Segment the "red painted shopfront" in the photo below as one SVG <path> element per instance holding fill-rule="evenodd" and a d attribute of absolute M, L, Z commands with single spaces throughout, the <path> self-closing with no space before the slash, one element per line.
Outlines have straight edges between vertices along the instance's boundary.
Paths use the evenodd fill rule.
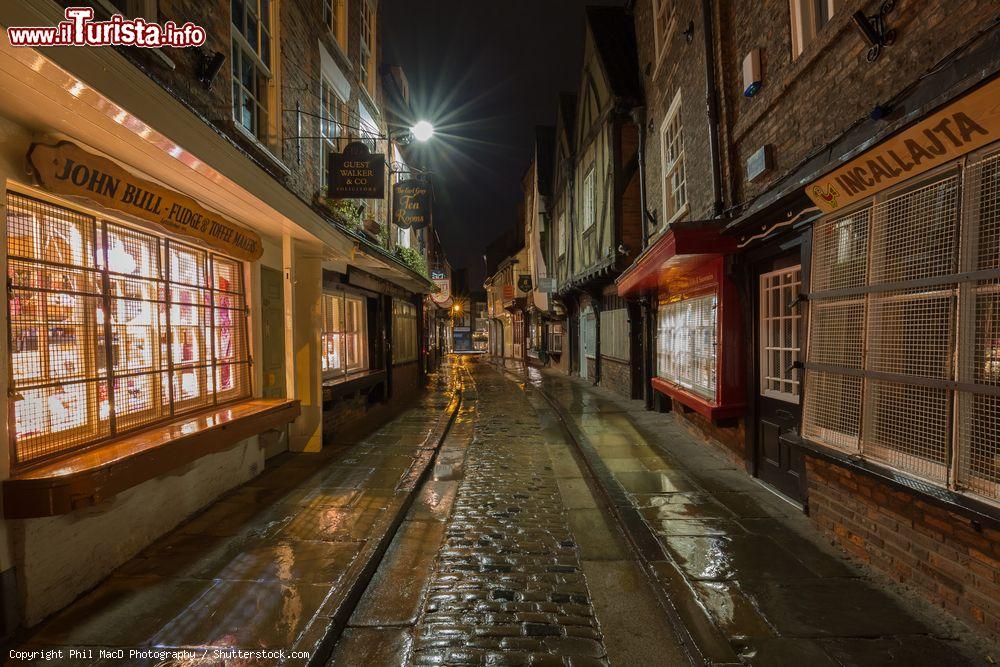
<path fill-rule="evenodd" d="M 745 409 L 744 364 L 739 301 L 735 285 L 725 274 L 725 257 L 736 250 L 734 240 L 719 236 L 718 227 L 711 223 L 695 222 L 676 224 L 666 231 L 617 282 L 619 295 L 628 298 L 647 296 L 655 307 L 651 314 L 655 326 L 654 359 L 649 380 L 654 390 L 712 421 L 741 417 Z"/>

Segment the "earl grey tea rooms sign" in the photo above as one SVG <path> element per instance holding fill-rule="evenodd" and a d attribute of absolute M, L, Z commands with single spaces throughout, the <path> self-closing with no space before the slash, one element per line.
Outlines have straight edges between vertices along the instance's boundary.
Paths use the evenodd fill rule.
<path fill-rule="evenodd" d="M 328 197 L 332 199 L 358 198 L 363 199 L 385 199 L 385 156 L 380 153 L 372 154 L 365 143 L 356 141 L 347 145 L 342 153 L 333 153 L 328 156 Z"/>

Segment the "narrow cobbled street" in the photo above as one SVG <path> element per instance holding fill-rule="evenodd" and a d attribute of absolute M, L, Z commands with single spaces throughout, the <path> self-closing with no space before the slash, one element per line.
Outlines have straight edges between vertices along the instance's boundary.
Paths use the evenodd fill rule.
<path fill-rule="evenodd" d="M 822 540 L 793 506 L 775 496 L 720 456 L 707 452 L 669 416 L 647 413 L 640 406 L 583 383 L 515 365 L 502 368 L 483 362 L 470 363 L 462 410 L 439 455 L 438 462 L 334 650 L 330 664 L 499 665 L 682 665 L 686 664 L 845 665 L 897 663 L 911 665 L 973 665 L 985 660 L 984 648 L 951 621 L 849 563 L 846 555 Z"/>

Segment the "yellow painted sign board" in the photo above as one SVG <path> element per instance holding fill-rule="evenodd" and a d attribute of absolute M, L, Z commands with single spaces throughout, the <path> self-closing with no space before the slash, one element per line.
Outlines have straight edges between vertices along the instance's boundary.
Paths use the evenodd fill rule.
<path fill-rule="evenodd" d="M 109 159 L 89 153 L 71 142 L 61 142 L 56 145 L 32 144 L 28 153 L 28 159 L 42 187 L 54 193 L 86 198 L 102 206 L 159 224 L 169 231 L 198 240 L 218 251 L 239 259 L 254 261 L 260 258 L 263 252 L 261 238 L 254 232 L 207 210 L 190 198 L 146 180 L 136 177 Z"/>
<path fill-rule="evenodd" d="M 984 85 L 807 186 L 806 193 L 823 213 L 833 212 L 988 144 L 1000 138 L 1000 77 Z"/>

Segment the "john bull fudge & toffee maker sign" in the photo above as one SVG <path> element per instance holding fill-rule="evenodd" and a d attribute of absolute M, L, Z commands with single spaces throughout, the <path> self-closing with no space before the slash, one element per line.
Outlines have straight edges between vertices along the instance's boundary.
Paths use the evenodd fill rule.
<path fill-rule="evenodd" d="M 347 145 L 342 153 L 331 153 L 328 159 L 328 198 L 333 199 L 385 199 L 385 156 L 381 154 L 372 154 L 365 143 L 356 141 Z"/>
<path fill-rule="evenodd" d="M 261 239 L 256 233 L 207 210 L 190 198 L 133 175 L 109 159 L 92 154 L 70 142 L 61 142 L 53 146 L 36 143 L 29 148 L 28 160 L 41 186 L 54 193 L 85 198 L 107 208 L 119 211 L 160 225 L 169 231 L 199 240 L 214 249 L 238 259 L 254 261 L 260 258 L 263 252 Z"/>
<path fill-rule="evenodd" d="M 945 163 L 986 145 L 1000 138 L 1000 77 L 984 85 L 887 140 L 806 187 L 806 193 L 823 213 L 829 213 Z"/>

